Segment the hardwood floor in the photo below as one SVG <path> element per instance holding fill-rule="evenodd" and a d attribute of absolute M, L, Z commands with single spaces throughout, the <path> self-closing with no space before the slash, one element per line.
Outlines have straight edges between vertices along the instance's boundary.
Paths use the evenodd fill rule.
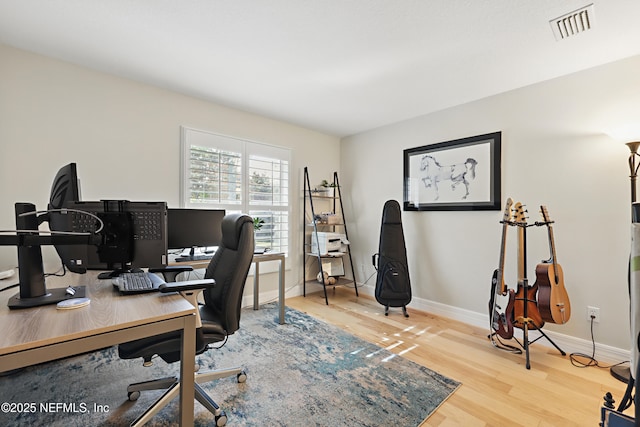
<path fill-rule="evenodd" d="M 530 346 L 531 370 L 525 369 L 525 354 L 514 354 L 494 348 L 487 337 L 489 331 L 409 308 L 410 318 L 404 318 L 400 309 L 392 309 L 389 316 L 385 318 L 383 307 L 368 295 L 356 297 L 352 289 L 339 287 L 329 292 L 329 306 L 325 305 L 324 297 L 320 293 L 286 299 L 288 306 L 340 327 L 351 333 L 462 383 L 461 387 L 434 413 L 421 426 L 581 426 L 598 426 L 603 397 L 609 390 L 618 402 L 623 396 L 626 385 L 610 376 L 609 369 L 592 366 L 585 368 L 573 366 L 568 355 L 563 357 L 558 351 L 536 343 Z M 516 337 L 522 337 L 522 331 L 516 329 Z M 608 366 L 607 362 L 599 360 L 600 365 Z"/>

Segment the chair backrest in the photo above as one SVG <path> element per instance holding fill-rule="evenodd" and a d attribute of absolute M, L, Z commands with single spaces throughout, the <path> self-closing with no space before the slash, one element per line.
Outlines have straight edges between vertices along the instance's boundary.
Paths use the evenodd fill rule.
<path fill-rule="evenodd" d="M 242 299 L 245 284 L 252 261 L 255 247 L 253 221 L 251 217 L 245 214 L 226 214 L 222 222 L 222 241 L 206 269 L 205 278 L 213 278 L 216 282 L 216 286 L 204 292 L 205 302 L 207 309 L 215 314 L 228 334 L 232 334 L 239 329 Z"/>

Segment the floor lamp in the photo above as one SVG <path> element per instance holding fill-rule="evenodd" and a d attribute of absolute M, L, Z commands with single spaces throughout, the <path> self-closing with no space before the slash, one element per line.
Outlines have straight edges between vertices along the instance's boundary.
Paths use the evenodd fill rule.
<path fill-rule="evenodd" d="M 638 171 L 640 166 L 638 150 L 640 147 L 640 141 L 632 141 L 625 144 L 629 147 L 630 153 L 628 161 L 630 173 L 632 214 L 632 222 L 640 222 L 640 217 L 634 208 L 634 205 L 636 201 L 636 191 Z M 628 383 L 630 379 L 630 367 L 622 365 L 617 365 L 610 368 L 611 375 L 622 382 Z M 631 351 L 635 351 L 632 348 Z"/>

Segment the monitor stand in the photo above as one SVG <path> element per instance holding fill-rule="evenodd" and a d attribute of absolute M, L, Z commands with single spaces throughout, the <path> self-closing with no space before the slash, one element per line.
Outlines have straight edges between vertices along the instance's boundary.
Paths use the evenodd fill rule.
<path fill-rule="evenodd" d="M 57 288 L 46 290 L 44 295 L 24 298 L 21 298 L 19 293 L 11 297 L 8 302 L 8 307 L 11 309 L 27 308 L 46 305 L 56 304 L 61 301 L 68 299 L 85 297 L 86 293 L 85 286 L 76 286 L 72 288 L 76 291 L 73 295 L 67 293 L 67 288 Z"/>
<path fill-rule="evenodd" d="M 197 247 L 195 246 L 192 246 L 190 249 L 188 257 L 187 255 L 189 261 L 194 261 L 196 258 L 196 251 Z"/>
<path fill-rule="evenodd" d="M 66 288 L 59 288 L 47 290 L 44 273 L 41 246 L 36 244 L 26 244 L 17 242 L 20 292 L 9 299 L 7 306 L 12 309 L 33 307 L 54 304 L 66 299 L 85 297 L 85 286 L 78 286 L 73 288 L 75 292 L 69 293 Z M 29 232 L 23 231 L 17 233 L 17 239 L 31 234 L 31 230 L 37 234 L 38 220 L 36 215 L 28 215 L 35 212 L 35 205 L 28 203 L 16 203 L 15 207 L 16 215 L 16 225 L 18 230 L 29 230 Z"/>

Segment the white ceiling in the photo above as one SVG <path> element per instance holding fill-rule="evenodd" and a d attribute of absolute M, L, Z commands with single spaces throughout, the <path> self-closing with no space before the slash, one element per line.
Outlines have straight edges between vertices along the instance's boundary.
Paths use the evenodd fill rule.
<path fill-rule="evenodd" d="M 640 0 L 229 0 L 0 0 L 0 42 L 105 72 L 170 89 L 196 97 L 339 136 L 350 135 L 634 55 L 640 54 Z M 557 42 L 548 21 L 594 2 L 595 27 L 584 33 Z"/>

